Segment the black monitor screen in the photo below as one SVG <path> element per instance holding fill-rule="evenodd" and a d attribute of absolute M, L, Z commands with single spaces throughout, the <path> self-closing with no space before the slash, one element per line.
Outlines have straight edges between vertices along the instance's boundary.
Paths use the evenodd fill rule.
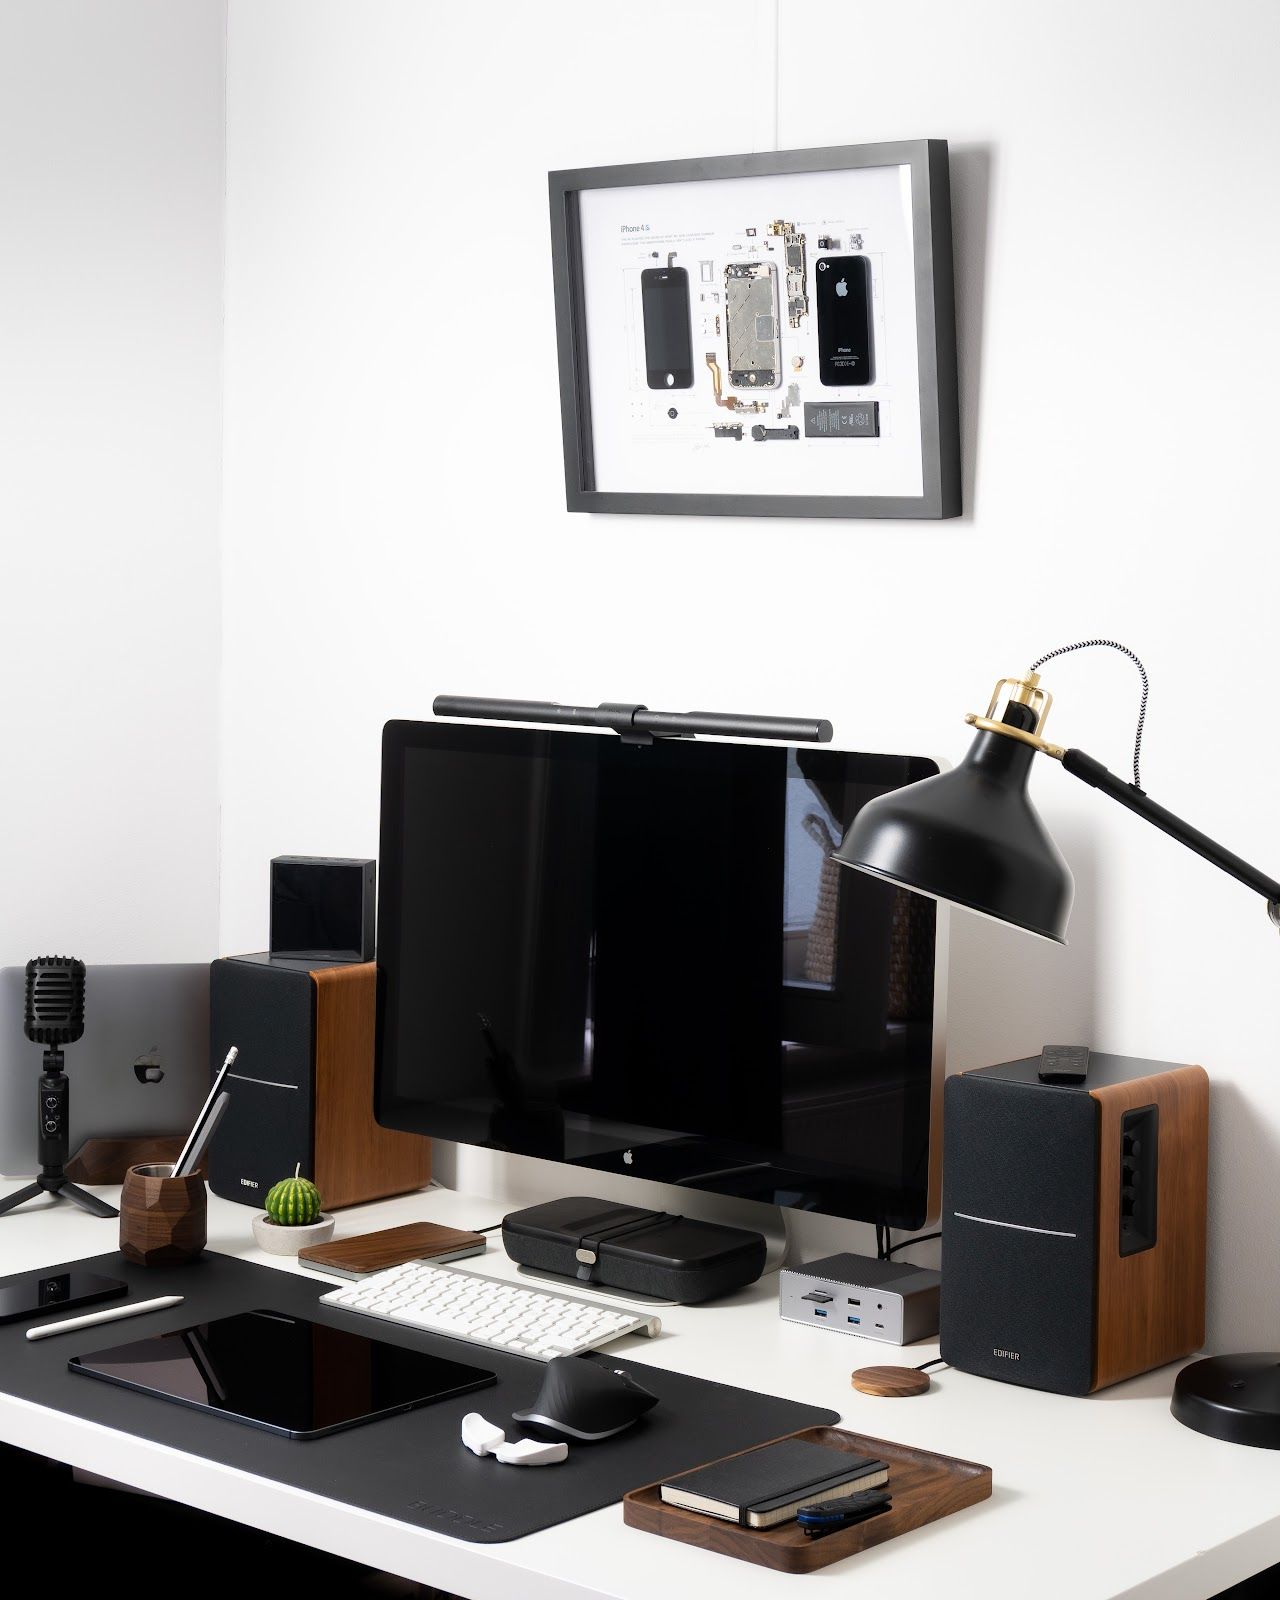
<path fill-rule="evenodd" d="M 927 1213 L 934 1046 L 935 905 L 829 859 L 855 812 L 870 798 L 938 771 L 927 759 L 683 739 L 631 745 L 612 735 L 395 721 L 384 730 L 379 909 L 378 1120 L 395 1128 L 789 1206 L 915 1229 Z"/>

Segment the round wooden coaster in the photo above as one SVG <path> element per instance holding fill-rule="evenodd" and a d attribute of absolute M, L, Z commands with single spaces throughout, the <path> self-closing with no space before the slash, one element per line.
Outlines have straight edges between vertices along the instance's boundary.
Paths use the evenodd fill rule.
<path fill-rule="evenodd" d="M 856 1369 L 851 1376 L 852 1386 L 861 1393 L 884 1397 L 908 1397 L 922 1394 L 928 1391 L 931 1385 L 930 1374 L 913 1368 L 888 1365 L 879 1365 Z"/>

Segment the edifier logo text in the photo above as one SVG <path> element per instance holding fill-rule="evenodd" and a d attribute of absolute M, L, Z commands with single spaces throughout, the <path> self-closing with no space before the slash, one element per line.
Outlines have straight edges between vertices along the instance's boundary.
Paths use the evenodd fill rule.
<path fill-rule="evenodd" d="M 650 224 L 632 225 L 622 224 L 621 227 L 621 233 L 633 233 L 646 232 L 650 231 Z"/>
<path fill-rule="evenodd" d="M 259 1187 L 258 1181 L 243 1177 L 239 1181 L 242 1186 L 255 1189 Z"/>
<path fill-rule="evenodd" d="M 1020 1353 L 1005 1349 L 993 1348 L 993 1355 L 997 1357 L 1014 1361 L 1020 1360 Z"/>

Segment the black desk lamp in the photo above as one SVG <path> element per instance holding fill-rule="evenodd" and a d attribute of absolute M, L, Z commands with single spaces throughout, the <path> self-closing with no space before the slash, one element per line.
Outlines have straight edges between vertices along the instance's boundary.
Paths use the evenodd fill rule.
<path fill-rule="evenodd" d="M 1272 922 L 1280 927 L 1280 884 L 1149 798 L 1141 788 L 1139 762 L 1148 686 L 1146 672 L 1132 651 L 1112 640 L 1089 640 L 1043 656 L 1024 677 L 998 682 L 986 715 L 965 718 L 979 730 L 966 757 L 956 769 L 875 798 L 859 810 L 833 859 L 905 888 L 966 908 L 1062 943 L 1075 891 L 1070 870 L 1031 804 L 1026 783 L 1037 750 L 1061 762 L 1065 770 L 1130 809 L 1264 897 Z M 1052 657 L 1092 646 L 1114 647 L 1132 659 L 1142 675 L 1143 689 L 1134 754 L 1134 782 L 1125 782 L 1081 750 L 1049 744 L 1042 735 L 1052 698 L 1041 688 L 1037 669 Z M 1172 1412 L 1186 1426 L 1225 1440 L 1280 1449 L 1280 1353 L 1213 1357 L 1193 1363 L 1177 1375 Z"/>

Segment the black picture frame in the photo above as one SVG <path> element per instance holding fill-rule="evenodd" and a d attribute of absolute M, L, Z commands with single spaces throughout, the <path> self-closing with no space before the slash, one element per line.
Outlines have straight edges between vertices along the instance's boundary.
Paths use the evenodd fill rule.
<path fill-rule="evenodd" d="M 550 218 L 567 509 L 572 512 L 637 513 L 790 517 L 942 519 L 961 515 L 962 503 L 948 146 L 946 140 L 918 140 L 563 170 L 549 173 Z M 730 178 L 797 174 L 891 165 L 910 167 L 923 491 L 920 496 L 796 495 L 637 492 L 600 490 L 595 483 L 579 200 L 585 190 Z"/>

